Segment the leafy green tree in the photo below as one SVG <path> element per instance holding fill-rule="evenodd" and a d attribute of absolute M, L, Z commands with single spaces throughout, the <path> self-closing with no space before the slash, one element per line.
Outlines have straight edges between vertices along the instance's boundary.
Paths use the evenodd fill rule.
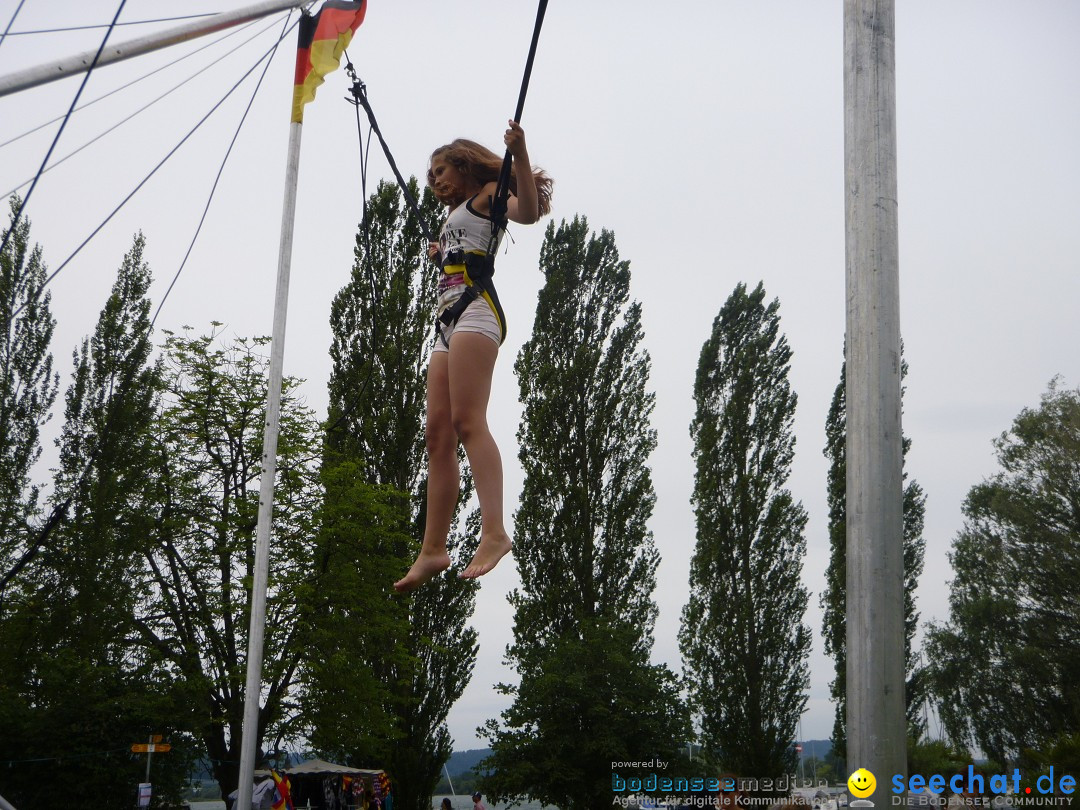
<path fill-rule="evenodd" d="M 312 744 L 318 751 L 361 767 L 385 767 L 395 782 L 395 806 L 411 810 L 430 807 L 432 793 L 453 747 L 445 719 L 470 679 L 476 656 L 476 633 L 467 623 L 474 609 L 476 584 L 450 576 L 439 577 L 404 599 L 390 588 L 415 558 L 423 532 L 426 492 L 424 427 L 427 364 L 434 331 L 437 272 L 427 258 L 427 244 L 414 214 L 403 204 L 397 186 L 383 182 L 367 202 L 365 221 L 358 232 L 351 278 L 333 301 L 329 425 L 324 453 L 324 522 L 317 559 L 321 588 L 310 603 L 311 629 L 328 655 L 307 670 L 305 706 Z M 476 543 L 465 543 L 455 527 L 449 542 L 454 559 L 468 558 Z M 422 216 L 434 228 L 440 207 L 429 189 L 422 197 Z M 467 474 L 461 504 L 472 493 Z"/>
<path fill-rule="evenodd" d="M 953 774 L 973 761 L 970 752 L 953 746 L 942 740 L 922 741 L 909 738 L 907 750 L 908 774 L 939 774 L 948 775 Z"/>
<path fill-rule="evenodd" d="M 823 613 L 823 634 L 826 654 L 834 659 L 834 677 L 829 686 L 835 710 L 832 740 L 834 755 L 846 760 L 846 435 L 846 362 L 841 367 L 840 381 L 834 392 L 826 422 L 826 445 L 823 452 L 830 462 L 827 478 L 827 500 L 829 515 L 830 558 L 826 573 L 826 586 L 819 598 Z M 926 496 L 919 484 L 913 479 L 905 484 L 903 492 L 904 622 L 905 638 L 906 712 L 910 737 L 918 741 L 923 731 L 920 710 L 926 696 L 924 677 L 918 663 L 918 652 L 912 647 L 919 616 L 915 606 L 915 592 L 924 567 L 925 541 L 923 534 Z M 912 441 L 905 436 L 902 441 L 902 455 L 905 460 Z M 901 380 L 908 374 L 907 362 L 901 361 Z"/>
<path fill-rule="evenodd" d="M 18 635 L 18 685 L 21 725 L 6 724 L 1 743 L 18 747 L 7 755 L 25 761 L 7 773 L 4 794 L 21 805 L 47 808 L 68 806 L 72 795 L 112 797 L 98 803 L 130 806 L 136 784 L 145 778 L 144 763 L 123 748 L 153 732 L 168 733 L 177 751 L 155 763 L 152 774 L 156 795 L 179 801 L 196 749 L 176 726 L 177 708 L 168 697 L 168 679 L 132 655 L 128 641 L 134 607 L 132 591 L 115 585 L 138 578 L 139 549 L 153 529 L 144 476 L 160 387 L 158 369 L 150 360 L 152 347 L 146 294 L 151 276 L 143 257 L 144 240 L 139 234 L 124 261 L 93 335 L 76 350 L 73 380 L 66 393 L 66 419 L 59 441 L 60 459 L 51 500 L 54 513 L 62 516 L 31 568 L 15 614 Z M 101 761 L 103 766 L 87 767 L 90 761 Z M 7 636 L 5 650 L 17 639 Z"/>
<path fill-rule="evenodd" d="M 514 638 L 506 657 L 521 675 L 519 686 L 499 685 L 501 693 L 513 696 L 513 705 L 481 730 L 493 744 L 482 789 L 496 800 L 529 798 L 562 808 L 591 808 L 611 804 L 611 760 L 675 759 L 679 742 L 688 738 L 689 724 L 672 672 L 649 661 L 656 610 L 652 597 L 658 554 L 647 524 L 656 499 L 647 462 L 656 440 L 650 421 L 655 396 L 647 390 L 650 360 L 641 348 L 641 304 L 629 301 L 630 262 L 620 261 L 612 232 L 590 235 L 586 219 L 576 216 L 572 222 L 549 226 L 540 257 L 545 283 L 539 298 L 533 332 L 515 362 L 524 413 L 518 435 L 525 480 L 515 523 L 514 549 L 522 586 L 509 597 L 515 611 Z"/>
<path fill-rule="evenodd" d="M 19 205 L 18 197 L 12 197 L 9 227 L 0 238 L 11 235 L 0 257 L 0 622 L 9 586 L 39 551 L 45 541 L 46 527 L 35 527 L 34 522 L 39 513 L 39 486 L 31 483 L 32 468 L 41 455 L 40 429 L 48 421 L 58 389 L 58 375 L 53 371 L 50 345 L 55 325 L 50 309 L 51 295 L 44 291 L 45 270 L 40 246 L 29 247 L 30 222 L 24 218 L 14 221 Z"/>
<path fill-rule="evenodd" d="M 16 774 L 23 774 L 27 758 L 21 738 L 34 725 L 33 660 L 41 645 L 37 618 L 42 607 L 38 599 L 44 580 L 32 563 L 47 540 L 36 521 L 40 513 L 40 486 L 31 482 L 33 466 L 41 456 L 40 429 L 50 417 L 58 386 L 58 376 L 53 372 L 50 345 L 55 323 L 50 311 L 50 295 L 43 291 L 45 269 L 40 246 L 30 247 L 30 222 L 14 220 L 20 201 L 12 197 L 10 222 L 1 239 L 11 233 L 0 256 L 0 647 L 3 651 L 0 678 L 0 759 L 8 765 L 0 768 L 0 793 L 17 802 L 25 790 Z"/>
<path fill-rule="evenodd" d="M 697 471 L 692 499 L 697 522 L 697 544 L 691 564 L 689 601 L 683 612 L 680 642 L 692 706 L 699 717 L 703 743 L 722 769 L 744 776 L 771 779 L 794 771 L 797 756 L 791 744 L 807 699 L 810 633 L 803 621 L 808 595 L 800 580 L 805 544 L 806 512 L 785 487 L 794 453 L 793 421 L 797 398 L 787 382 L 792 351 L 780 330 L 779 301 L 767 304 L 761 283 L 750 293 L 740 283 L 715 318 L 711 335 L 702 347 L 694 389 L 696 412 L 691 427 Z"/>
<path fill-rule="evenodd" d="M 951 583 L 949 622 L 932 626 L 928 634 L 929 676 L 947 733 L 959 746 L 977 746 L 998 762 L 1016 757 L 1026 750 L 1048 748 L 1080 730 L 1080 585 L 1080 509 L 1076 498 L 1080 488 L 1080 390 L 1063 390 L 1055 379 L 1037 408 L 1023 410 L 995 443 L 1000 472 L 970 490 L 963 507 L 966 522 L 954 541 L 950 557 L 955 576 Z"/>
<path fill-rule="evenodd" d="M 131 653 L 173 682 L 173 698 L 186 707 L 185 721 L 198 737 L 224 796 L 235 790 L 243 722 L 245 674 L 267 384 L 267 338 L 239 339 L 219 346 L 217 334 L 198 337 L 170 334 L 165 344 L 163 405 L 154 426 L 156 445 L 145 474 L 154 504 L 152 534 L 143 548 L 142 576 L 129 584 L 137 601 Z M 297 592 L 311 584 L 320 492 L 317 467 L 321 432 L 313 413 L 295 398 L 296 379 L 285 379 L 283 387 L 263 666 L 263 695 L 258 724 L 258 743 L 275 751 L 283 737 L 291 736 L 294 707 L 291 701 L 301 663 L 311 654 L 302 634 Z"/>

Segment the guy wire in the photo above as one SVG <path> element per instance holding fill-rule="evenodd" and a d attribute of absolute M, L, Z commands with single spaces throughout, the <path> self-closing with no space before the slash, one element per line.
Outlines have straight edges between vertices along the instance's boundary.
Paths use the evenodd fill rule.
<path fill-rule="evenodd" d="M 43 171 L 48 162 L 71 115 L 81 95 L 103 52 L 106 44 L 124 7 L 126 0 L 121 0 L 115 15 L 90 65 L 62 123 L 56 134 L 26 195 L 20 202 L 20 206 L 13 219 L 12 226 L 4 235 L 3 240 L 0 244 L 0 254 L 2 254 L 16 228 Z"/>

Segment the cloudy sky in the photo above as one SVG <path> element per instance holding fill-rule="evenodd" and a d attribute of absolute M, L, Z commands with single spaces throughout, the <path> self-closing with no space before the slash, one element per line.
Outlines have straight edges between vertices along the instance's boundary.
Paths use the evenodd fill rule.
<path fill-rule="evenodd" d="M 634 272 L 632 295 L 644 305 L 645 346 L 652 357 L 659 447 L 651 459 L 658 496 L 652 527 L 660 553 L 655 660 L 681 669 L 676 638 L 694 540 L 690 423 L 693 372 L 713 318 L 736 284 L 761 282 L 780 301 L 783 329 L 794 351 L 790 380 L 798 395 L 797 454 L 789 487 L 810 512 L 804 578 L 812 596 L 806 621 L 820 635 L 819 593 L 827 561 L 824 420 L 841 364 L 844 326 L 843 3 L 823 0 L 553 0 L 549 7 L 523 119 L 532 158 L 555 177 L 554 218 L 584 214 L 594 229 L 611 229 Z M 1080 5 L 1071 0 L 900 0 L 896 14 L 901 320 L 908 364 L 903 430 L 913 441 L 906 471 L 927 490 L 927 559 L 917 601 L 924 620 L 946 619 L 950 542 L 962 524 L 961 505 L 968 488 L 995 471 L 991 441 L 1060 374 L 1068 387 L 1079 386 L 1080 222 L 1076 190 L 1080 177 Z M 371 0 L 367 18 L 349 51 L 403 173 L 422 175 L 431 148 L 463 135 L 497 146 L 514 107 L 536 9 L 532 2 Z M 43 177 L 27 207 L 34 235 L 55 270 L 273 43 L 284 22 L 283 14 L 255 24 L 75 114 L 62 134 L 52 162 L 86 146 Z M 158 320 L 158 328 L 208 330 L 215 319 L 236 335 L 270 334 L 294 54 L 291 36 L 274 59 L 234 148 L 201 235 Z M 325 412 L 331 296 L 347 281 L 361 204 L 358 137 L 343 71 L 330 77 L 305 116 L 285 372 L 305 378 L 308 403 Z M 71 349 L 92 327 L 136 230 L 145 232 L 158 302 L 180 265 L 261 67 L 241 85 L 53 282 L 54 352 L 63 370 Z M 514 436 L 521 415 L 512 360 L 529 333 L 538 290 L 542 226 L 517 227 L 498 274 L 511 329 L 496 371 L 490 417 L 507 466 L 507 498 L 512 507 L 521 483 Z M 515 677 L 501 662 L 512 632 L 505 594 L 518 583 L 514 567 L 505 563 L 483 581 L 475 621 L 482 647 L 472 683 L 448 721 L 458 749 L 480 746 L 475 727 L 504 707 L 491 685 Z M 66 113 L 82 76 L 0 98 L 0 144 Z M 11 35 L 0 44 L 0 75 L 97 48 L 103 27 L 71 32 Z M 11 32 L 108 24 L 120 1 L 26 0 Z M 94 72 L 80 101 L 88 102 L 222 38 L 219 34 Z M 0 148 L 0 193 L 33 178 L 60 124 L 54 123 Z M 831 734 L 830 667 L 817 637 L 811 659 L 811 691 L 801 736 L 821 739 Z M 175 2 L 128 0 L 120 21 L 151 20 L 178 14 Z M 246 6 L 241 0 L 188 0 L 182 13 L 217 12 Z M 159 23 L 118 28 L 115 43 L 178 24 Z M 205 67 L 205 71 L 104 137 L 92 140 Z M 374 147 L 368 188 L 391 173 Z M 0 26 L 6 26 L 19 3 L 0 0 Z"/>

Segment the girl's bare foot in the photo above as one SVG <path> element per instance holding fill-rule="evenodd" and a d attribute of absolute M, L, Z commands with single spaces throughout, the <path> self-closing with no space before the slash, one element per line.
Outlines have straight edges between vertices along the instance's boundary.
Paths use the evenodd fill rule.
<path fill-rule="evenodd" d="M 406 593 L 416 589 L 443 571 L 450 567 L 451 563 L 449 555 L 445 550 L 439 551 L 428 551 L 421 548 L 421 552 L 405 577 L 395 583 L 394 588 L 399 593 Z"/>
<path fill-rule="evenodd" d="M 512 544 L 508 535 L 502 534 L 486 534 L 481 537 L 480 543 L 475 554 L 467 568 L 459 576 L 463 578 L 474 578 L 484 575 L 493 569 L 501 559 L 505 555 L 511 550 Z"/>

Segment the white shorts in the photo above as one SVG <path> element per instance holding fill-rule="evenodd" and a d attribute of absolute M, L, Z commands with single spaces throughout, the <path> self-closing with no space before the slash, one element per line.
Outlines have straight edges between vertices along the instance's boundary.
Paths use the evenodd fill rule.
<path fill-rule="evenodd" d="M 433 352 L 447 352 L 452 335 L 458 332 L 470 332 L 482 334 L 488 337 L 498 345 L 501 345 L 501 335 L 498 322 L 491 308 L 484 299 L 478 297 L 463 312 L 456 323 L 448 326 L 438 322 L 442 337 L 436 336 Z M 444 310 L 455 303 L 464 290 L 449 291 L 440 296 L 438 313 L 441 315 Z"/>

